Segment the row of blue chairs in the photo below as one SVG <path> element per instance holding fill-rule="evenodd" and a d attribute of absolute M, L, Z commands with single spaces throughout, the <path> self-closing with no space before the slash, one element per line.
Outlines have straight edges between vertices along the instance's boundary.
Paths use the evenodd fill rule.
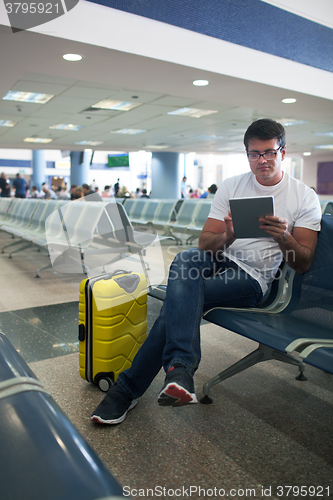
<path fill-rule="evenodd" d="M 137 199 L 125 199 L 123 204 L 130 220 L 133 225 L 144 226 L 150 226 L 157 230 L 163 230 L 165 235 L 173 236 L 177 243 L 182 244 L 182 239 L 177 236 L 177 234 L 183 234 L 187 235 L 186 243 L 189 244 L 199 237 L 202 228 L 206 221 L 210 211 L 212 199 L 170 199 L 162 200 L 154 199 L 141 198 Z M 321 208 L 323 214 L 333 214 L 333 201 L 321 200 Z"/>
<path fill-rule="evenodd" d="M 331 200 L 320 200 L 321 210 L 322 208 L 322 214 L 333 215 L 333 201 Z"/>
<path fill-rule="evenodd" d="M 171 236 L 175 239 L 177 243 L 182 244 L 182 240 L 176 235 L 180 233 L 188 235 L 185 243 L 191 243 L 194 239 L 198 237 L 207 218 L 210 210 L 212 199 L 186 199 L 182 200 L 174 199 L 161 200 L 153 199 L 144 199 L 129 199 L 124 201 L 124 207 L 132 224 L 140 226 L 150 226 L 154 229 L 164 231 L 164 236 Z"/>
<path fill-rule="evenodd" d="M 156 235 L 134 231 L 122 204 L 114 202 L 105 203 L 89 201 L 71 201 L 24 199 L 0 199 L 0 230 L 10 234 L 13 240 L 2 248 L 2 253 L 10 249 L 9 257 L 16 253 L 24 250 L 33 246 L 47 251 L 51 261 L 45 266 L 37 270 L 36 277 L 40 277 L 40 271 L 52 267 L 58 272 L 87 274 L 89 268 L 105 267 L 115 261 L 136 254 L 143 256 L 145 248 L 155 240 Z"/>
<path fill-rule="evenodd" d="M 37 278 L 42 269 L 50 268 L 58 258 L 63 255 L 70 248 L 72 253 L 67 262 L 75 272 L 76 267 L 86 270 L 84 262 L 84 253 L 91 243 L 99 220 L 104 207 L 102 203 L 81 201 L 73 202 L 58 200 L 18 199 L 8 200 L 0 199 L 0 230 L 12 235 L 13 241 L 2 248 L 2 254 L 8 248 L 16 247 L 9 252 L 10 259 L 13 254 L 34 246 L 48 251 L 51 260 L 49 264 L 37 270 Z"/>

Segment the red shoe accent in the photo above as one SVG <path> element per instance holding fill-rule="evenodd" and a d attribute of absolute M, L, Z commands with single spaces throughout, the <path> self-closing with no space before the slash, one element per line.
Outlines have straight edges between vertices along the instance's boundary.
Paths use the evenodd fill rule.
<path fill-rule="evenodd" d="M 176 385 L 172 384 L 167 387 L 164 391 L 164 393 L 171 397 L 175 399 L 175 403 L 178 407 L 179 406 L 187 404 L 193 400 L 192 396 L 184 389 L 181 388 L 178 384 Z"/>

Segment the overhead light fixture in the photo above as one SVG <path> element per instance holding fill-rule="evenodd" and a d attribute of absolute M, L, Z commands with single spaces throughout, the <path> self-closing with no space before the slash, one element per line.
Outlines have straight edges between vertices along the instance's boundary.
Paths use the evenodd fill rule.
<path fill-rule="evenodd" d="M 77 54 L 68 53 L 63 55 L 63 59 L 73 62 L 82 60 L 83 57 L 81 55 Z"/>
<path fill-rule="evenodd" d="M 105 99 L 91 106 L 93 108 L 105 109 L 123 111 L 128 111 L 140 105 L 141 103 L 128 102 L 124 101 L 119 101 L 115 100 Z"/>
<path fill-rule="evenodd" d="M 319 136 L 328 136 L 333 137 L 333 131 L 329 132 L 325 132 L 317 133 L 314 135 Z"/>
<path fill-rule="evenodd" d="M 37 143 L 47 143 L 52 142 L 52 139 L 44 138 L 32 137 L 28 137 L 24 139 L 24 142 Z"/>
<path fill-rule="evenodd" d="M 77 131 L 82 129 L 86 127 L 77 125 L 70 124 L 60 124 L 56 125 L 53 125 L 48 128 L 51 129 L 62 130 L 71 131 Z"/>
<path fill-rule="evenodd" d="M 282 98 L 282 103 L 290 104 L 291 103 L 295 103 L 296 101 L 296 99 L 294 98 L 284 98 L 283 100 Z"/>
<path fill-rule="evenodd" d="M 75 145 L 81 145 L 86 146 L 84 145 L 91 146 L 97 146 L 103 143 L 104 142 L 96 141 L 82 140 L 84 141 L 75 142 Z"/>
<path fill-rule="evenodd" d="M 224 138 L 222 137 L 224 136 L 210 135 L 200 135 L 193 138 L 201 140 L 208 140 L 206 141 L 212 140 L 216 140 Z"/>
<path fill-rule="evenodd" d="M 18 91 L 10 91 L 1 99 L 5 100 L 22 102 L 31 103 L 44 104 L 48 102 L 54 95 L 38 93 Z"/>
<path fill-rule="evenodd" d="M 317 149 L 322 149 L 333 150 L 333 145 L 318 145 L 314 147 Z"/>
<path fill-rule="evenodd" d="M 219 111 L 215 110 L 206 110 L 193 108 L 189 108 L 185 107 L 186 108 L 181 108 L 177 110 L 170 112 L 167 113 L 170 115 L 174 115 L 187 116 L 195 118 L 201 118 L 201 117 L 216 113 Z"/>
<path fill-rule="evenodd" d="M 311 152 L 303 152 L 303 156 L 310 156 L 311 154 Z"/>
<path fill-rule="evenodd" d="M 284 127 L 299 125 L 308 123 L 308 121 L 297 120 L 293 119 L 284 119 L 280 120 L 280 122 Z"/>
<path fill-rule="evenodd" d="M 207 80 L 201 79 L 197 79 L 199 80 L 195 80 L 192 82 L 194 86 L 205 86 L 209 85 L 210 82 Z"/>
<path fill-rule="evenodd" d="M 147 149 L 154 149 L 158 150 L 165 149 L 169 147 L 169 145 L 165 144 L 159 144 L 155 145 L 148 145 L 144 147 Z"/>
<path fill-rule="evenodd" d="M 12 127 L 18 123 L 10 120 L 9 120 L 0 120 L 0 126 L 8 127 Z"/>
<path fill-rule="evenodd" d="M 121 130 L 112 131 L 109 133 L 126 134 L 131 135 L 135 135 L 140 134 L 146 132 L 146 130 L 138 129 L 119 129 Z"/>

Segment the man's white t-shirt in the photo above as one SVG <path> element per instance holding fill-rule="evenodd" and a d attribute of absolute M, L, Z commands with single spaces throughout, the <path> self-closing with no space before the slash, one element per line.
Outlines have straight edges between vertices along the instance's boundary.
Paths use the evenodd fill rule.
<path fill-rule="evenodd" d="M 282 180 L 274 186 L 264 186 L 259 184 L 252 172 L 243 174 L 226 179 L 221 185 L 215 195 L 208 217 L 223 221 L 230 211 L 229 198 L 249 197 L 274 196 L 275 215 L 288 219 L 288 229 L 291 234 L 294 227 L 301 227 L 320 232 L 321 210 L 319 200 L 313 189 L 284 172 Z M 259 282 L 264 294 L 267 289 L 269 283 L 273 280 L 282 259 L 282 253 L 277 243 L 270 236 L 265 238 L 237 239 L 222 253 L 248 273 Z"/>

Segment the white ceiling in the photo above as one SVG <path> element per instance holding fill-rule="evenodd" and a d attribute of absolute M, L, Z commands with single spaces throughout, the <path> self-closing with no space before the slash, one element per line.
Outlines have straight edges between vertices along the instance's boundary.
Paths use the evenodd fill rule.
<path fill-rule="evenodd" d="M 23 31 L 13 35 L 9 27 L 0 24 L 0 55 L 1 65 L 0 98 L 10 90 L 28 91 L 54 94 L 53 99 L 43 105 L 0 100 L 0 120 L 17 120 L 16 127 L 0 127 L 0 148 L 83 150 L 74 143 L 85 140 L 102 142 L 95 150 L 123 151 L 154 150 L 148 146 L 163 146 L 163 151 L 210 153 L 233 152 L 243 152 L 242 140 L 245 129 L 253 120 L 263 117 L 270 117 L 280 121 L 293 119 L 308 122 L 287 128 L 288 152 L 298 155 L 306 151 L 316 151 L 316 155 L 328 155 L 328 150 L 315 150 L 316 145 L 333 144 L 333 137 L 315 134 L 333 132 L 333 100 L 292 92 L 297 102 L 288 106 L 280 101 L 291 93 L 284 89 L 159 60 L 37 33 Z M 138 102 L 141 106 L 126 112 L 101 110 L 87 111 L 92 105 L 105 98 L 117 100 Z M 218 112 L 203 118 L 172 116 L 166 113 L 182 107 L 217 110 Z M 77 132 L 49 129 L 52 125 L 69 123 L 86 127 Z M 73 63 L 63 61 L 62 55 L 69 52 L 84 54 L 83 61 Z M 23 141 L 26 137 L 36 136 L 53 139 L 49 144 L 29 144 Z M 137 135 L 116 134 L 110 132 L 124 128 L 143 129 L 147 131 Z M 192 81 L 197 78 L 208 78 L 210 86 L 200 88 L 192 86 Z"/>

